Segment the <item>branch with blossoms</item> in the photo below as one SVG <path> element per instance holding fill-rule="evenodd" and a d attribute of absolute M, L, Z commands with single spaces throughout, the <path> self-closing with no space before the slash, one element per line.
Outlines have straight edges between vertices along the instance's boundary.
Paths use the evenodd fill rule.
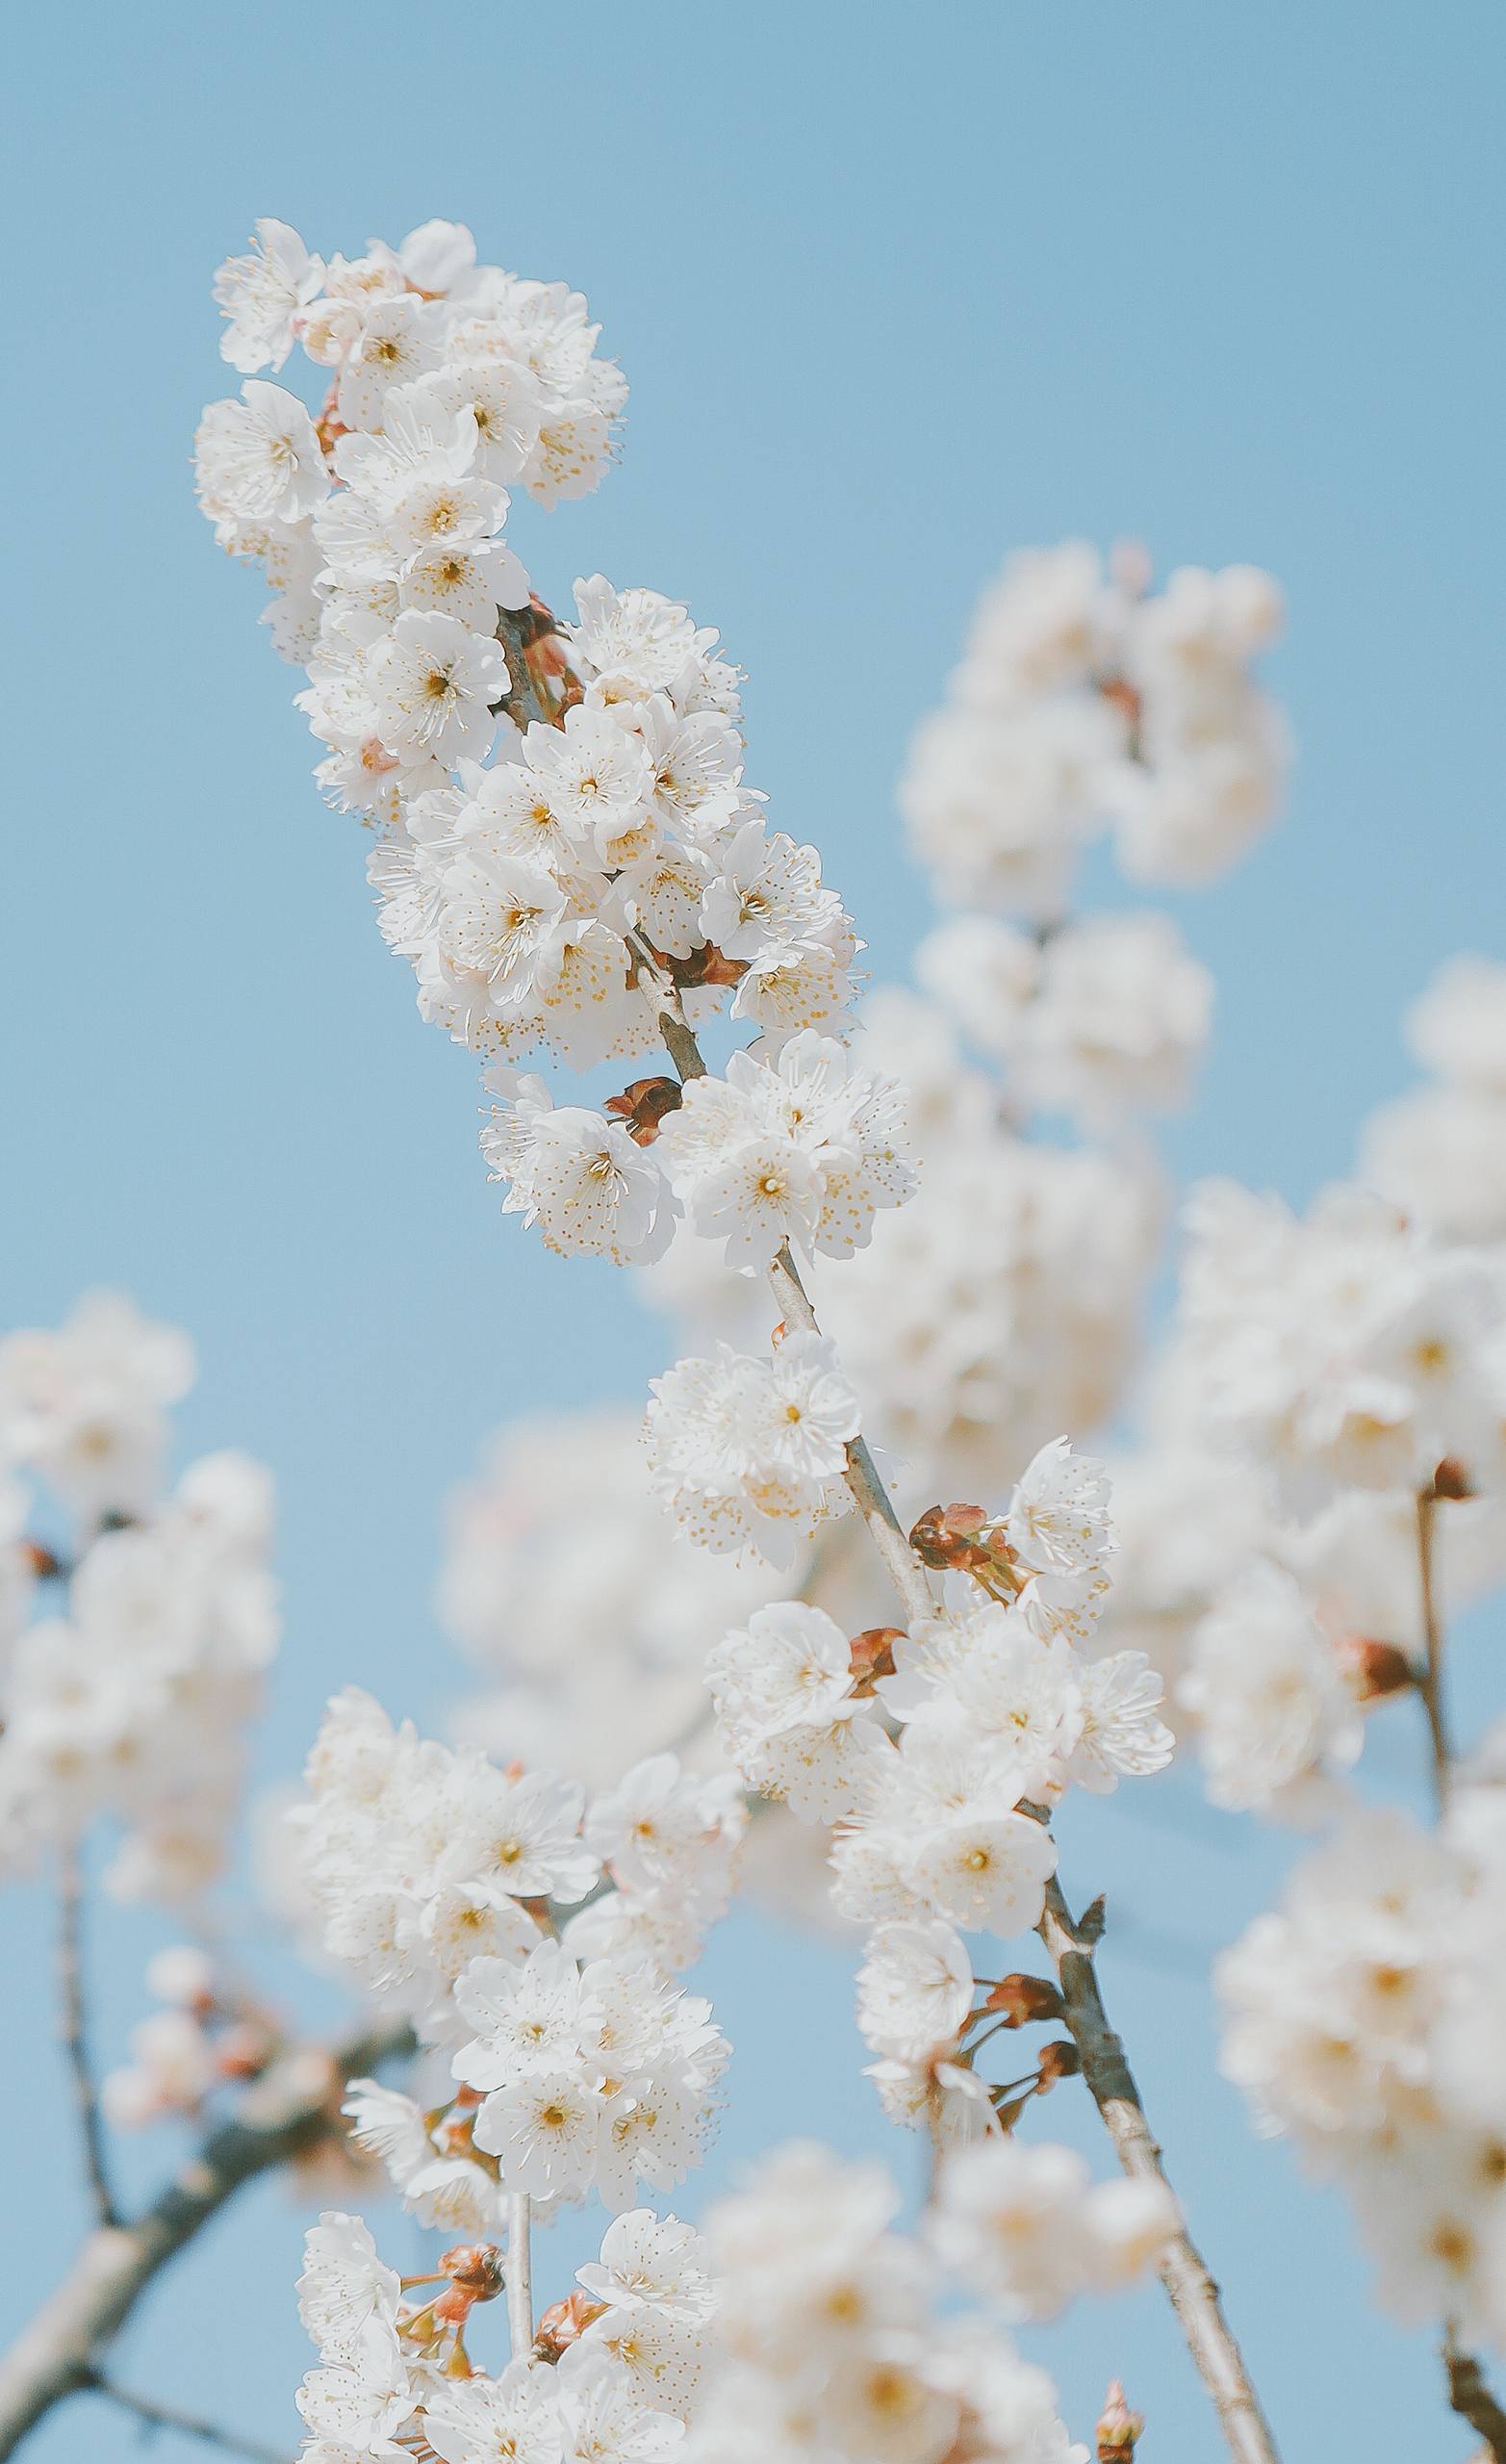
<path fill-rule="evenodd" d="M 1046 1816 L 1074 1780 L 1099 1789 L 1166 1759 L 1159 1683 L 1141 1653 L 1089 1656 L 1114 1544 L 1101 1474 L 1058 1441 L 1039 1449 L 987 1532 L 987 1569 L 942 1555 L 962 1588 L 932 1585 L 863 1438 L 857 1397 L 818 1320 L 801 1267 L 852 1257 L 915 1188 L 900 1088 L 854 1055 L 849 1012 L 859 942 L 812 849 L 770 831 L 744 776 L 736 674 L 681 608 L 652 593 L 579 583 L 574 622 L 554 618 L 504 536 L 511 481 L 547 502 L 600 476 L 624 391 L 574 295 L 476 264 L 469 233 L 439 223 L 354 263 L 312 259 L 286 225 L 263 224 L 256 253 L 222 270 L 226 356 L 250 373 L 240 400 L 211 405 L 199 433 L 200 498 L 226 548 L 268 563 L 277 647 L 306 663 L 321 785 L 376 829 L 370 868 L 386 938 L 416 968 L 421 1012 L 483 1059 L 494 1106 L 481 1145 L 506 1200 L 555 1249 L 646 1268 L 687 1240 L 711 1244 L 744 1284 L 765 1281 L 779 1322 L 755 1345 L 682 1358 L 655 1383 L 644 1428 L 650 1488 L 698 1548 L 786 1573 L 855 1508 L 900 1600 L 906 1628 L 856 1641 L 808 1601 L 759 1605 L 711 1656 L 719 1741 L 744 1782 L 831 1828 L 837 1907 L 873 1927 L 862 1998 L 890 2111 L 929 2128 L 941 2154 L 930 2238 L 935 2257 L 1025 2316 L 1159 2258 L 1233 2454 L 1251 2464 L 1275 2452 L 1207 2271 L 1187 2239 L 1092 1968 L 1093 1928 L 1067 1915 Z M 418 2441 L 461 2463 L 545 2406 L 568 2449 L 591 2409 L 634 2402 L 638 2322 L 614 2272 L 605 2313 L 527 2343 L 527 2236 L 536 2206 L 594 2189 L 611 2206 L 677 2179 L 725 2052 L 707 2015 L 672 1985 L 724 1892 L 732 1804 L 700 1805 L 672 1757 L 633 1773 L 603 1808 L 544 1772 L 508 1776 L 386 1727 L 372 1705 L 344 1700 L 317 1749 L 306 1862 L 332 1951 L 405 2010 L 460 2084 L 428 2111 L 355 2097 L 356 2135 L 382 2152 L 410 2203 L 461 2196 L 470 2226 L 505 2205 L 510 2240 L 453 2253 L 441 2300 L 408 2307 L 351 2220 L 328 2219 L 305 2298 L 322 2359 L 302 2399 L 313 2437 L 375 2456 Z M 1258 583 L 1231 577 L 1214 608 L 1227 635 L 1212 697 L 1153 691 L 1100 660 L 1088 695 L 1094 773 L 1125 793 L 1128 835 L 1185 847 L 1210 804 L 1173 783 L 1243 740 L 1241 830 L 1258 825 L 1276 735 L 1242 666 L 1270 611 Z M 1000 2444 L 960 2359 L 928 2374 L 920 2321 L 903 2362 L 832 2350 L 827 2394 L 863 2364 L 822 2432 L 836 2452 L 863 2452 L 863 2402 L 910 2407 L 930 2426 L 916 2455 Z M 751 2306 L 723 2293 L 722 2376 L 690 2410 L 692 2441 L 713 2455 L 739 2420 L 779 2415 L 783 2347 L 743 2348 Z M 1027 2104 L 1082 2068 L 1131 2178 L 1094 2192 L 1060 2151 L 1021 2149 L 1009 2135 Z M 566 1103 L 516 1065 L 539 1048 L 578 1071 L 665 1049 L 674 1078 L 636 1078 L 601 1111 Z M 1059 1981 L 1000 1980 L 979 2011 L 962 1929 L 1018 1933 L 1039 1924 Z M 1052 2005 L 1072 2031 L 1021 2080 L 987 2086 L 974 2065 L 983 2042 Z M 472 2305 L 511 2280 L 512 2363 L 497 2380 L 479 2375 L 464 2339 Z M 1031 1018 L 1072 1004 L 1085 955 L 1044 933 Z M 333 375 L 320 415 L 253 372 L 283 364 L 295 340 Z M 673 2445 L 688 2407 L 657 2404 L 614 2434 L 643 2455 Z M 724 1005 L 757 1040 L 713 1074 L 699 1037 Z M 650 2337 L 667 2337 L 686 2282 L 672 2273 Z M 734 2256 L 755 2197 L 719 2237 Z M 631 2210 L 638 2241 L 669 2229 Z"/>
<path fill-rule="evenodd" d="M 246 1728 L 279 1633 L 270 1563 L 272 1488 L 261 1466 L 231 1451 L 203 1456 L 167 1486 L 168 1413 L 194 1379 L 189 1342 L 113 1294 L 87 1296 L 60 1328 L 17 1331 L 0 1342 L 0 1636 L 6 1648 L 0 1688 L 0 1867 L 10 1879 L 40 1866 L 59 1878 L 59 2026 L 79 2123 L 81 2164 L 94 2222 L 64 2276 L 0 2363 L 0 2454 L 8 2455 L 58 2400 L 91 2388 L 168 2424 L 175 2416 L 144 2393 L 127 2397 L 103 2375 L 108 2349 L 160 2273 L 246 2182 L 270 2169 L 337 2166 L 353 2180 L 338 2107 L 352 2062 L 375 2067 L 406 2048 L 406 2035 L 362 2029 L 337 2049 L 303 2040 L 236 1974 L 228 1956 L 186 1941 L 158 1953 L 145 1976 L 159 2008 L 133 2031 L 131 2060 L 96 2076 L 88 1973 L 90 1849 L 104 1832 L 116 1840 L 104 1884 L 116 1902 L 159 1908 L 192 1934 L 221 1932 L 216 1903 L 240 1809 Z M 152 2127 L 190 2133 L 193 2151 L 155 2199 L 129 2215 L 112 2188 L 116 2134 Z"/>

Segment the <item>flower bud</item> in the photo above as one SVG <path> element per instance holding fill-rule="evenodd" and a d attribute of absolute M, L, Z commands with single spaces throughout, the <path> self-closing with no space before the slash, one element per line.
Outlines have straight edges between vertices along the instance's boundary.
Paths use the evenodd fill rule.
<path fill-rule="evenodd" d="M 454 2246 L 442 2254 L 438 2266 L 454 2285 L 475 2301 L 490 2301 L 501 2292 L 505 2280 L 501 2250 L 493 2243 Z"/>
<path fill-rule="evenodd" d="M 1144 2428 L 1144 2418 L 1129 2410 L 1122 2383 L 1116 2380 L 1110 2385 L 1095 2433 L 1097 2464 L 1124 2464 L 1125 2459 L 1132 2458 Z"/>
<path fill-rule="evenodd" d="M 682 1091 L 678 1082 L 667 1076 L 652 1076 L 634 1081 L 619 1094 L 605 1099 L 603 1111 L 624 1120 L 630 1138 L 639 1145 L 646 1146 L 656 1140 L 663 1117 L 682 1105 Z"/>
<path fill-rule="evenodd" d="M 1056 1985 L 1045 1979 L 1019 1972 L 1012 1972 L 1000 1980 L 990 1990 L 982 2008 L 984 2012 L 1003 2014 L 1006 2025 L 1012 2028 L 1059 2018 L 1063 2013 L 1062 1999 Z"/>
<path fill-rule="evenodd" d="M 1363 1635 L 1347 1635 L 1338 1644 L 1338 1656 L 1348 1687 L 1359 1703 L 1374 1701 L 1416 1685 L 1416 1674 L 1405 1653 L 1393 1644 Z"/>
<path fill-rule="evenodd" d="M 872 1696 L 876 1680 L 895 1674 L 893 1644 L 904 1638 L 904 1630 L 892 1627 L 868 1629 L 851 1639 L 850 1659 L 855 1681 L 854 1694 L 862 1697 Z"/>
<path fill-rule="evenodd" d="M 1046 2045 L 1039 2056 L 1037 2093 L 1044 2095 L 1062 2079 L 1077 2075 L 1081 2068 L 1081 2057 L 1076 2043 L 1070 2039 L 1056 2040 Z"/>
<path fill-rule="evenodd" d="M 1436 1469 L 1432 1483 L 1432 1494 L 1435 1499 L 1446 1501 L 1464 1501 L 1475 1494 L 1468 1470 L 1459 1459 L 1451 1456 L 1442 1459 Z"/>

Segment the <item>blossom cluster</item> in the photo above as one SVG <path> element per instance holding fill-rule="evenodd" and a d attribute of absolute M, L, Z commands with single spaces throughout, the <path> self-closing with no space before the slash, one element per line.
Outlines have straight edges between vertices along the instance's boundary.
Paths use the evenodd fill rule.
<path fill-rule="evenodd" d="M 671 1981 L 697 1955 L 704 1931 L 725 1907 L 745 1815 L 733 1782 L 688 1778 L 670 1754 L 651 1758 L 588 1806 L 580 1784 L 542 1771 L 500 1770 L 475 1751 L 457 1752 L 392 1724 L 371 1698 L 350 1688 L 331 1704 L 309 1763 L 310 1804 L 298 1810 L 304 1870 L 324 1951 L 385 2009 L 403 2013 L 449 2066 L 449 2087 L 429 2103 L 358 2082 L 350 2108 L 358 2140 L 381 2157 L 406 2203 L 429 2222 L 485 2231 L 498 2221 L 498 2198 L 517 2192 L 544 2202 L 596 2193 L 618 2209 L 632 2205 L 635 2179 L 664 2190 L 684 2177 L 712 2124 L 727 2049 L 703 2004 Z"/>
<path fill-rule="evenodd" d="M 850 1642 L 826 1610 L 798 1601 L 762 1607 L 713 1653 L 708 1673 L 723 1749 L 752 1786 L 785 1802 L 802 1819 L 838 1827 L 831 1857 L 837 1911 L 872 1928 L 858 2003 L 863 2034 L 879 2058 L 871 2072 L 892 2118 L 964 2139 L 996 2127 L 993 2094 L 974 2068 L 965 2036 L 986 2014 L 973 2009 L 974 1972 L 962 1934 L 1019 1935 L 1037 1924 L 1057 1850 L 1041 1816 L 1074 1783 L 1099 1793 L 1165 1763 L 1172 1738 L 1159 1716 L 1161 1682 L 1137 1651 L 1088 1658 L 1082 1650 L 1103 1606 L 1114 1543 L 1102 1468 L 1056 1441 L 1026 1469 L 998 1526 L 993 1554 L 1009 1572 L 1007 1599 L 973 1590 L 922 1626 Z"/>
<path fill-rule="evenodd" d="M 98 1817 L 114 1816 L 123 1835 L 109 1875 L 112 1889 L 127 1899 L 192 1899 L 218 1876 L 244 1773 L 242 1729 L 259 1705 L 263 1673 L 279 1641 L 277 1596 L 268 1564 L 272 1513 L 270 1478 L 241 1453 L 213 1453 L 190 1465 L 170 1491 L 165 1486 L 169 1407 L 183 1398 L 195 1375 L 191 1347 L 178 1330 L 150 1322 L 118 1295 L 88 1296 L 60 1328 L 20 1330 L 0 1341 L 0 1505 L 8 1536 L 0 1553 L 0 1616 L 6 1623 L 0 1687 L 0 1862 L 26 1867 L 41 1849 L 72 1845 Z M 52 1546 L 28 1535 L 49 1503 L 68 1524 Z M 49 1592 L 57 1595 L 53 1613 L 25 1617 Z"/>
<path fill-rule="evenodd" d="M 1225 2024 L 1223 2066 L 1248 2095 L 1264 2129 L 1288 2133 L 1312 2169 L 1344 2187 L 1379 2270 L 1382 2301 L 1406 2325 L 1448 2320 L 1465 2338 L 1506 2350 L 1506 2100 L 1498 2059 L 1506 1971 L 1506 1829 L 1499 1735 L 1493 1734 L 1437 1837 L 1395 1808 L 1355 1808 L 1292 1874 L 1278 1909 L 1259 1917 L 1217 1965 Z"/>
<path fill-rule="evenodd" d="M 1127 2282 L 1164 2238 L 1168 2220 L 1159 2202 L 1136 2203 L 1131 2183 L 1089 2189 L 1065 2149 L 1031 2151 L 1057 2172 L 1055 2195 L 1021 2196 L 1023 2152 L 1006 2142 L 945 2167 L 927 2239 L 907 2239 L 894 2229 L 899 2194 L 881 2167 L 841 2165 L 822 2148 L 797 2143 L 768 2160 L 753 2183 L 714 2210 L 707 2229 L 721 2295 L 703 2400 L 686 2449 L 694 2464 L 748 2464 L 774 2453 L 801 2464 L 938 2463 L 945 2455 L 970 2455 L 983 2464 L 1085 2464 L 1088 2450 L 1069 2439 L 1049 2378 L 1015 2350 L 999 2318 L 1021 2315 L 1011 2291 L 1023 2277 L 1045 2289 L 1034 2256 L 1055 2266 L 1058 2288 L 1079 2290 L 1086 2272 L 1066 2258 L 1097 2242 L 1100 2281 Z M 1117 2231 L 1101 2202 L 1124 2190 L 1139 2212 Z M 990 2307 L 941 2311 L 958 2286 Z"/>
<path fill-rule="evenodd" d="M 421 1012 L 493 1064 L 513 1064 L 542 1045 L 575 1069 L 652 1049 L 666 1002 L 699 1021 L 726 1002 L 776 1051 L 793 1034 L 841 1017 L 858 942 L 814 852 L 765 827 L 762 799 L 745 784 L 737 674 L 681 605 L 651 590 L 616 590 L 600 576 L 576 585 L 574 622 L 556 626 L 505 536 L 512 484 L 547 504 L 596 486 L 626 392 L 577 295 L 478 265 L 470 233 L 439 222 L 353 261 L 312 258 L 287 225 L 263 222 L 253 253 L 220 270 L 226 355 L 244 372 L 283 366 L 295 343 L 332 380 L 318 422 L 295 395 L 251 372 L 239 398 L 210 405 L 198 434 L 199 499 L 230 552 L 268 564 L 276 646 L 310 673 L 300 703 L 327 752 L 318 775 L 329 798 L 374 827 L 370 869 L 384 936 L 415 967 Z M 675 1213 L 660 1173 L 619 1126 L 503 1071 L 486 1153 L 553 1245 L 625 1259 L 652 1256 Z M 832 1182 L 827 1237 L 860 1240 L 862 1210 L 883 1202 L 885 1120 L 855 1091 L 844 1110 L 846 1195 Z"/>
<path fill-rule="evenodd" d="M 1078 542 L 1014 556 L 982 603 L 945 706 L 917 732 L 901 795 L 914 854 L 935 876 L 944 900 L 964 910 L 979 905 L 1053 925 L 1065 913 L 1080 856 L 1093 837 L 1111 826 L 1123 868 L 1139 881 L 1184 885 L 1209 880 L 1242 856 L 1274 816 L 1287 761 L 1286 733 L 1274 706 L 1250 678 L 1251 663 L 1280 630 L 1281 600 L 1269 577 L 1251 568 L 1180 569 L 1155 593 L 1137 551 L 1120 552 L 1108 568 L 1092 547 Z"/>
<path fill-rule="evenodd" d="M 1458 1464 L 1474 1491 L 1500 1489 L 1506 1470 L 1506 1266 L 1500 1255 L 1445 1241 L 1361 1188 L 1339 1186 L 1323 1194 L 1300 1221 L 1275 1198 L 1258 1198 L 1231 1184 L 1212 1184 L 1193 1194 L 1182 1285 L 1183 1359 L 1188 1421 L 1212 1442 L 1257 1462 L 1275 1477 L 1283 1504 L 1302 1516 L 1348 1489 L 1418 1492 L 1445 1459 Z"/>
<path fill-rule="evenodd" d="M 715 2303 L 699 2237 L 676 2219 L 638 2210 L 619 2216 L 605 2231 L 599 2261 L 579 2270 L 579 2290 L 560 2309 L 562 2333 L 542 2356 L 519 2355 L 494 2375 L 472 2361 L 463 2340 L 472 2310 L 499 2291 L 506 2258 L 498 2245 L 472 2245 L 446 2254 L 447 2291 L 435 2299 L 404 2299 L 397 2274 L 381 2260 L 365 2223 L 348 2214 L 325 2213 L 308 2235 L 298 2306 L 319 2357 L 298 2393 L 310 2464 L 407 2464 L 414 2452 L 432 2454 L 447 2464 L 493 2464 L 499 2455 L 528 2458 L 530 2464 L 666 2464 L 680 2451 L 699 2374 L 699 2335 Z"/>

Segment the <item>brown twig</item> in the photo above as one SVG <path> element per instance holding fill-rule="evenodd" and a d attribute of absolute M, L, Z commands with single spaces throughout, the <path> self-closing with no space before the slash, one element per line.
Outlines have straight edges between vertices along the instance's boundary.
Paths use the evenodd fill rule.
<path fill-rule="evenodd" d="M 118 2213 L 108 2176 L 102 2118 L 89 2053 L 82 1948 L 83 1885 L 77 1850 L 65 1847 L 60 1861 L 60 1923 L 58 1962 L 62 2036 L 70 2074 L 89 2189 L 97 2223 L 104 2228 L 118 2223 Z"/>
<path fill-rule="evenodd" d="M 55 2403 L 94 2382 L 103 2354 L 159 2273 L 245 2183 L 344 2134 L 336 2104 L 339 2084 L 412 2050 L 407 2028 L 388 2028 L 355 2038 L 331 2051 L 321 2083 L 311 2088 L 306 2075 L 307 2048 L 300 2048 L 274 2065 L 246 2097 L 240 2116 L 209 2134 L 176 2177 L 136 2220 L 99 2226 L 82 2246 L 62 2284 L 47 2298 L 0 2363 L 0 2464 Z"/>
<path fill-rule="evenodd" d="M 1451 2408 L 1468 2423 L 1485 2442 L 1485 2453 L 1498 2464 L 1506 2464 L 1506 2412 L 1489 2388 L 1477 2358 L 1458 2348 L 1451 2331 L 1445 2334 L 1442 2350 Z"/>
<path fill-rule="evenodd" d="M 1110 2023 L 1096 1975 L 1092 1943 L 1072 1916 L 1055 1877 L 1047 1885 L 1044 1910 L 1038 1931 L 1057 1969 L 1068 2027 L 1081 2057 L 1083 2074 L 1127 2175 L 1171 2186 L 1121 2041 Z M 1186 2230 L 1179 2227 L 1168 2245 L 1160 2272 L 1198 2372 L 1215 2405 L 1230 2452 L 1243 2464 L 1276 2464 L 1276 2448 L 1238 2345 L 1223 2315 L 1218 2287 Z"/>
<path fill-rule="evenodd" d="M 103 2374 L 93 2374 L 83 2384 L 89 2390 L 103 2396 L 138 2418 L 146 2432 L 167 2430 L 250 2460 L 250 2464 L 291 2464 L 287 2452 L 227 2429 L 212 2422 L 127 2390 Z"/>

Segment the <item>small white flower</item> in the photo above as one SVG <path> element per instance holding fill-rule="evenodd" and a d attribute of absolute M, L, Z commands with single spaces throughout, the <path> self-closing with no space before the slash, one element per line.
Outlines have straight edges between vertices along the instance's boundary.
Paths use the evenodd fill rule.
<path fill-rule="evenodd" d="M 319 441 L 305 405 L 285 389 L 265 379 L 247 378 L 240 400 L 227 399 L 207 405 L 195 441 L 200 500 L 206 512 L 217 522 L 247 526 L 300 523 L 329 494 L 330 481 Z"/>
<path fill-rule="evenodd" d="M 870 1936 L 865 1962 L 858 1975 L 858 2021 L 866 2042 L 880 2055 L 919 2063 L 955 2040 L 971 2006 L 974 1989 L 971 1961 L 957 1930 L 939 1919 L 899 1921 L 879 1928 Z"/>
<path fill-rule="evenodd" d="M 477 758 L 488 749 L 497 729 L 492 706 L 507 690 L 507 667 L 500 644 L 469 630 L 449 616 L 408 611 L 398 617 L 390 633 L 370 654 L 369 672 L 374 709 L 383 742 L 394 752 L 431 757 L 447 765 L 464 754 Z"/>
<path fill-rule="evenodd" d="M 253 249 L 248 256 L 226 259 L 214 277 L 214 296 L 228 323 L 220 339 L 221 356 L 243 373 L 253 373 L 268 365 L 280 370 L 292 348 L 301 311 L 318 295 L 325 275 L 321 260 L 309 254 L 295 229 L 266 217 L 256 223 Z"/>

